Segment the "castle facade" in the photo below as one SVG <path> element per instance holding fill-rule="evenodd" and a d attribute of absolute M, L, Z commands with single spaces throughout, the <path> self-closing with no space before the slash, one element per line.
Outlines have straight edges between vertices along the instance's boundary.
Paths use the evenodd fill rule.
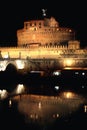
<path fill-rule="evenodd" d="M 68 28 L 60 27 L 58 22 L 56 21 L 54 17 L 50 17 L 52 18 L 45 18 L 42 20 L 32 20 L 24 22 L 24 28 L 22 29 L 17 30 L 17 34 L 18 46 L 30 46 L 32 44 L 37 44 L 42 46 L 49 45 L 60 45 L 58 44 L 66 42 L 70 40 L 74 40 L 75 38 L 75 31 L 70 28 Z"/>
<path fill-rule="evenodd" d="M 14 59 L 23 59 L 27 61 L 27 63 L 25 63 L 29 69 L 30 65 L 30 64 L 34 65 L 33 69 L 37 69 L 37 64 L 41 70 L 44 68 L 48 69 L 47 68 L 49 67 L 50 69 L 56 67 L 56 70 L 59 66 L 64 67 L 69 66 L 67 67 L 74 66 L 83 66 L 81 67 L 87 66 L 87 50 L 86 48 L 82 49 L 80 46 L 80 41 L 76 40 L 75 37 L 75 31 L 70 28 L 63 28 L 59 27 L 59 23 L 52 17 L 50 19 L 46 18 L 43 20 L 31 20 L 27 22 L 24 22 L 24 28 L 22 29 L 17 30 L 17 47 L 0 47 L 0 59 L 9 59 L 7 58 Z"/>

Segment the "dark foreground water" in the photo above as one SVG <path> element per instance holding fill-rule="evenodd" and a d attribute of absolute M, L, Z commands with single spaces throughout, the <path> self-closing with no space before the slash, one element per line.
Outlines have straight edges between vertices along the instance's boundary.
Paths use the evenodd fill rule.
<path fill-rule="evenodd" d="M 87 127 L 87 92 L 86 75 L 84 78 L 80 76 L 81 80 L 77 78 L 77 79 L 72 80 L 68 78 L 68 80 L 63 77 L 61 81 L 62 81 L 61 83 L 58 77 L 55 81 L 54 78 L 47 78 L 45 80 L 41 80 L 45 82 L 38 81 L 37 83 L 36 77 L 30 80 L 29 78 L 29 81 L 27 76 L 27 82 L 25 82 L 21 80 L 23 77 L 18 78 L 20 82 L 15 82 L 15 78 L 14 80 L 9 79 L 7 83 L 8 76 L 6 80 L 2 78 L 3 79 L 0 83 L 0 124 L 2 129 L 7 129 L 11 130 L 15 129 L 16 130 L 20 129 L 25 130 L 53 130 L 61 130 L 66 129 L 70 130 L 79 129 L 86 129 Z M 83 75 L 81 76 L 84 76 L 84 72 Z M 83 81 L 82 79 L 84 79 L 84 82 Z M 6 79 L 6 74 L 5 77 Z M 77 80 L 78 82 L 75 81 Z"/>
<path fill-rule="evenodd" d="M 23 84 L 20 84 L 14 87 L 16 87 L 13 92 L 12 90 L 10 93 L 10 97 L 5 99 L 3 99 L 3 96 L 1 96 L 2 98 L 0 102 L 0 117 L 1 127 L 4 129 L 23 129 L 28 130 L 26 129 L 34 130 L 36 129 L 41 130 L 45 129 L 47 130 L 52 129 L 50 130 L 65 129 L 78 129 L 80 128 L 85 129 L 87 126 L 87 100 L 86 95 L 85 93 L 85 97 L 83 93 L 82 94 L 76 93 L 73 91 L 69 89 L 59 91 L 52 88 L 52 89 L 45 86 L 37 87 L 37 90 L 40 89 L 38 93 L 38 90 L 36 93 L 36 88 L 29 87 L 28 89 L 28 93 L 26 92 L 23 94 L 20 93 L 20 89 L 18 89 L 18 86 L 22 86 L 22 85 L 26 88 Z M 14 96 L 15 93 L 20 94 Z M 50 93 L 47 95 L 48 91 Z M 55 87 L 58 89 L 58 86 Z M 30 94 L 29 92 L 30 89 Z M 52 91 L 53 89 L 53 93 Z"/>

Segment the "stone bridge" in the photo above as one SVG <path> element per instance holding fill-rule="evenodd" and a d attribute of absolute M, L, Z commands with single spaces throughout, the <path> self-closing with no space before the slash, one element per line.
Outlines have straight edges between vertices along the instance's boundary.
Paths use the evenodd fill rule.
<path fill-rule="evenodd" d="M 31 58 L 27 57 L 26 59 L 20 58 L 0 58 L 0 71 L 5 71 L 5 70 L 10 68 L 15 69 L 18 71 L 24 71 L 24 72 L 26 71 L 27 72 L 36 70 L 34 71 L 52 71 L 65 68 L 66 67 L 87 67 L 87 58 L 83 57 L 83 58 L 72 57 L 74 58 L 70 57 L 68 57 L 54 58 L 55 59 L 49 58 L 39 58 L 41 59 L 37 58 L 39 59 Z"/>

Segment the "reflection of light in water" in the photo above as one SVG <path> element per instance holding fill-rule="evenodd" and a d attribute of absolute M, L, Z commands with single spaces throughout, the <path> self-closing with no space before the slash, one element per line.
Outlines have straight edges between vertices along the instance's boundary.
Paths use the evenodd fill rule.
<path fill-rule="evenodd" d="M 87 105 L 84 105 L 84 112 L 87 112 Z"/>
<path fill-rule="evenodd" d="M 15 88 L 10 94 L 11 95 L 23 94 L 26 93 L 27 90 L 25 85 L 23 84 L 17 84 L 17 86 Z"/>
<path fill-rule="evenodd" d="M 84 102 L 84 98 L 81 96 L 74 93 L 68 92 L 64 92 L 59 96 L 47 96 L 31 95 L 27 94 L 25 95 L 21 95 L 21 101 L 20 99 L 19 101 L 20 97 L 19 95 L 19 99 L 15 97 L 13 99 L 18 101 L 18 108 L 21 113 L 24 113 L 25 117 L 29 118 L 27 120 L 29 121 L 33 119 L 36 120 L 37 118 L 38 122 L 40 118 L 41 120 L 41 121 L 45 123 L 47 122 L 51 122 L 58 118 L 61 118 L 59 117 L 64 116 L 73 112 L 77 110 L 78 108 L 79 110 L 80 104 L 81 106 Z"/>
<path fill-rule="evenodd" d="M 67 98 L 74 98 L 75 97 L 76 99 L 76 94 L 75 94 L 72 92 L 69 91 L 67 92 L 62 93 L 62 97 Z"/>
<path fill-rule="evenodd" d="M 24 85 L 22 84 L 18 84 L 16 91 L 17 94 L 19 94 L 23 93 L 25 89 L 24 90 Z"/>
<path fill-rule="evenodd" d="M 9 99 L 9 106 L 10 108 L 12 104 L 12 100 L 10 99 Z"/>
<path fill-rule="evenodd" d="M 39 106 L 38 104 L 39 109 L 41 109 L 41 102 L 39 102 Z"/>
<path fill-rule="evenodd" d="M 55 71 L 54 70 L 53 75 L 58 76 L 62 73 L 59 71 Z"/>
<path fill-rule="evenodd" d="M 7 90 L 3 90 L 5 89 L 1 90 L 0 91 L 0 99 L 4 99 L 7 98 L 8 94 Z"/>

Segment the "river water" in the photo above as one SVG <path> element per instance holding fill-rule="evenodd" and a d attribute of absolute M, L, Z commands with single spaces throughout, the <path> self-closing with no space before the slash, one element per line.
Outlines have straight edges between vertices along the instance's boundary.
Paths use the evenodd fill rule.
<path fill-rule="evenodd" d="M 50 79 L 50 81 L 46 83 L 47 82 L 36 82 L 34 77 L 33 83 L 28 82 L 20 81 L 22 80 L 15 82 L 5 82 L 4 76 L 3 80 L 3 84 L 1 80 L 0 89 L 0 121 L 1 127 L 2 129 L 6 129 L 13 130 L 11 129 L 19 130 L 17 129 L 33 130 L 37 130 L 35 129 L 42 130 L 49 130 L 68 129 L 72 129 L 70 130 L 77 129 L 86 129 L 87 125 L 87 89 L 86 82 L 80 82 L 82 83 L 74 82 L 75 83 L 67 82 L 63 83 L 63 84 L 59 82 L 59 78 L 54 84 L 54 80 Z M 83 71 L 82 74 L 84 75 Z"/>

